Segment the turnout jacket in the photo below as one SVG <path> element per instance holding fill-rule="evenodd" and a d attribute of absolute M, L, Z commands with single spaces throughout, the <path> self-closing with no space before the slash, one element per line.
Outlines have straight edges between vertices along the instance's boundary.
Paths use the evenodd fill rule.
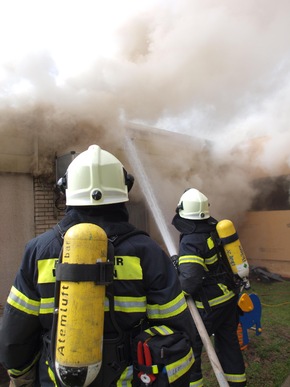
<path fill-rule="evenodd" d="M 211 307 L 218 307 L 223 305 L 227 302 L 235 297 L 234 291 L 230 290 L 226 276 L 222 273 L 218 255 L 212 238 L 211 233 L 216 230 L 217 220 L 211 217 L 208 219 L 195 221 L 181 218 L 178 214 L 173 219 L 172 223 L 181 233 L 180 235 L 178 267 L 179 271 L 179 277 L 183 291 L 188 294 L 191 295 L 196 304 L 197 308 L 204 309 Z"/>
<path fill-rule="evenodd" d="M 43 337 L 50 333 L 53 318 L 55 283 L 55 269 L 62 247 L 62 239 L 66 231 L 72 226 L 79 223 L 93 223 L 103 228 L 109 238 L 117 238 L 136 229 L 128 221 L 128 214 L 124 204 L 88 208 L 69 207 L 63 219 L 58 223 L 57 228 L 52 229 L 33 239 L 26 245 L 22 261 L 6 303 L 0 335 L 0 361 L 12 376 L 22 375 L 30 369 L 34 363 L 37 364 L 39 379 L 35 385 L 48 386 L 54 386 L 54 377 L 49 365 L 43 342 Z M 120 329 L 126 332 L 130 332 L 145 320 L 151 325 L 164 324 L 171 328 L 186 332 L 193 343 L 193 324 L 180 285 L 176 271 L 169 258 L 161 248 L 146 234 L 137 234 L 129 237 L 115 247 L 115 258 L 113 287 L 115 318 Z M 115 332 L 110 316 L 107 297 L 106 296 L 105 309 L 104 338 L 114 336 Z M 132 365 L 125 370 L 126 376 L 122 375 L 123 380 L 130 380 L 132 372 Z M 132 384 L 121 384 L 128 386 Z"/>

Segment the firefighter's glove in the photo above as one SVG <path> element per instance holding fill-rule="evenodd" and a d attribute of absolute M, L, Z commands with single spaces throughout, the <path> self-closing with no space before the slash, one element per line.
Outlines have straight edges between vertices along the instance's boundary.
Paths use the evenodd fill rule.
<path fill-rule="evenodd" d="M 179 271 L 178 263 L 179 257 L 178 255 L 172 255 L 170 258 L 174 266 L 177 271 L 178 273 Z"/>
<path fill-rule="evenodd" d="M 33 387 L 35 386 L 36 372 L 36 366 L 34 366 L 27 372 L 26 373 L 16 377 L 13 375 L 9 373 L 10 381 L 9 387 Z"/>

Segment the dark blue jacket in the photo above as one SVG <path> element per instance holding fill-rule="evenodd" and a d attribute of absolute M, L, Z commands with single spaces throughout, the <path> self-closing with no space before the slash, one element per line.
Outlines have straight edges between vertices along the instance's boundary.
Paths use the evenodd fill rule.
<path fill-rule="evenodd" d="M 123 204 L 119 205 L 84 208 L 69 208 L 65 216 L 56 227 L 33 239 L 26 245 L 21 265 L 17 274 L 5 307 L 2 328 L 0 334 L 0 361 L 14 376 L 22 373 L 27 369 L 41 356 L 39 363 L 39 383 L 43 386 L 54 386 L 49 376 L 50 368 L 47 362 L 47 355 L 43 346 L 43 337 L 50 333 L 53 318 L 55 283 L 55 266 L 61 252 L 62 242 L 61 236 L 72 226 L 79 223 L 94 223 L 103 228 L 109 238 L 113 239 L 117 236 L 129 233 L 136 228 L 128 222 L 127 212 Z M 115 249 L 115 256 L 123 257 L 125 266 L 125 273 L 130 273 L 130 265 L 137 260 L 140 274 L 139 278 L 123 275 L 122 279 L 118 279 L 118 267 L 114 266 L 115 276 L 113 283 L 114 300 L 118 302 L 118 310 L 114 313 L 117 323 L 121 330 L 129 332 L 146 319 L 150 325 L 163 324 L 175 329 L 186 331 L 193 342 L 193 323 L 186 304 L 175 269 L 165 252 L 147 235 L 139 233 L 121 242 Z M 105 310 L 104 339 L 116 333 L 107 308 Z M 129 296 L 133 306 L 128 306 L 126 302 Z M 134 298 L 138 304 L 138 308 L 134 308 Z"/>

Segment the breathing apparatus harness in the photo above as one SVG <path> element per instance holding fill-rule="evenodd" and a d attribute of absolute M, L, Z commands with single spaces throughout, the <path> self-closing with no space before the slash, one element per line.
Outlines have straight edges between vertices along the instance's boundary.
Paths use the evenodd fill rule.
<path fill-rule="evenodd" d="M 125 368 L 133 363 L 134 375 L 133 385 L 147 386 L 153 383 L 157 387 L 174 386 L 182 387 L 187 381 L 194 359 L 190 341 L 185 333 L 175 331 L 165 326 L 156 326 L 150 328 L 148 320 L 141 321 L 139 325 L 127 332 L 122 331 L 116 320 L 114 308 L 113 273 L 114 249 L 125 240 L 134 235 L 141 234 L 149 235 L 145 232 L 137 229 L 133 229 L 125 234 L 110 236 L 108 242 L 107 263 L 94 270 L 94 274 L 90 274 L 84 266 L 79 277 L 74 267 L 71 272 L 66 272 L 61 263 L 62 252 L 61 250 L 59 262 L 56 267 L 55 304 L 56 310 L 59 300 L 59 288 L 62 279 L 78 281 L 89 279 L 106 285 L 106 296 L 109 302 L 109 317 L 114 330 L 109 337 L 104 337 L 103 343 L 102 366 L 93 383 L 99 386 L 107 386 L 119 379 Z M 57 315 L 55 311 L 51 331 L 44 335 L 44 349 L 57 386 L 64 386 L 56 373 L 55 358 L 57 321 Z M 54 227 L 54 231 L 61 245 L 63 245 L 64 236 L 71 223 L 71 219 Z"/>
<path fill-rule="evenodd" d="M 218 258 L 214 272 L 204 272 L 203 285 L 209 285 L 217 284 L 222 281 L 226 284 L 228 288 L 234 292 L 237 296 L 247 285 L 245 278 L 242 278 L 233 271 L 233 267 L 231 267 L 225 251 L 225 247 L 230 244 L 239 242 L 237 233 L 226 232 L 227 236 L 220 237 L 217 230 L 219 224 L 228 226 L 227 222 L 230 222 L 233 228 L 232 222 L 223 220 L 219 222 L 215 219 L 211 217 L 208 219 L 195 221 L 180 217 L 177 213 L 173 219 L 172 223 L 181 234 L 180 239 L 184 234 L 199 233 L 204 232 L 209 234 L 213 242 L 215 251 Z M 207 313 L 211 310 L 205 290 L 205 286 L 202 286 L 201 290 L 199 293 L 200 298 Z M 178 272 L 178 256 L 172 256 L 171 259 Z M 243 248 L 239 249 L 239 256 Z"/>
<path fill-rule="evenodd" d="M 218 257 L 219 266 L 218 271 L 216 275 L 217 278 L 222 277 L 225 281 L 227 286 L 231 290 L 236 294 L 240 293 L 243 286 L 243 280 L 239 276 L 234 274 L 230 266 L 227 258 L 225 252 L 223 245 L 226 244 L 222 240 L 218 235 L 216 230 L 210 234 L 214 244 Z"/>
<path fill-rule="evenodd" d="M 51 332 L 44 335 L 43 341 L 50 367 L 52 370 L 56 381 L 59 386 L 63 385 L 59 379 L 55 367 L 55 349 L 57 322 L 57 308 L 59 301 L 59 288 L 61 280 L 74 281 L 81 281 L 92 280 L 98 284 L 106 285 L 106 296 L 109 302 L 109 313 L 111 322 L 115 332 L 112 337 L 103 339 L 103 357 L 101 369 L 94 382 L 101 386 L 109 385 L 120 377 L 126 366 L 132 362 L 132 355 L 130 351 L 131 345 L 132 331 L 128 332 L 122 331 L 117 322 L 115 317 L 114 304 L 113 279 L 114 259 L 114 248 L 133 235 L 142 234 L 149 235 L 145 232 L 134 228 L 134 230 L 122 235 L 114 235 L 108 239 L 108 247 L 107 262 L 103 263 L 98 263 L 93 271 L 91 267 L 87 268 L 83 265 L 62 265 L 62 249 L 61 249 L 58 262 L 55 271 L 56 276 L 55 293 L 55 307 Z M 59 223 L 54 227 L 54 231 L 60 244 L 62 245 L 67 226 L 65 224 L 63 230 Z M 136 329 L 136 334 L 143 330 L 146 325 L 142 323 Z M 68 272 L 69 266 L 73 267 Z"/>
<path fill-rule="evenodd" d="M 233 225 L 231 221 L 223 220 L 218 222 L 215 230 L 210 233 L 218 259 L 218 265 L 215 273 L 206 273 L 203 279 L 203 285 L 217 284 L 218 282 L 223 281 L 232 292 L 237 296 L 241 294 L 244 289 L 248 289 L 250 287 L 249 282 L 247 277 L 244 277 L 238 274 L 239 272 L 237 269 L 236 258 L 245 260 L 244 263 L 248 269 L 248 264 L 238 237 L 236 232 L 231 235 L 221 237 L 218 233 L 217 229 L 220 224 L 225 224 L 222 222 L 229 222 L 233 228 Z M 204 306 L 205 311 L 208 313 L 211 309 L 203 286 L 200 292 L 200 298 Z M 229 256 L 226 255 L 227 247 L 233 243 L 237 244 L 238 250 L 238 257 L 234 257 L 231 250 L 228 251 Z"/>
<path fill-rule="evenodd" d="M 103 371 L 105 377 L 100 385 L 109 385 L 108 376 L 111 383 L 118 378 L 128 363 L 133 363 L 133 386 L 150 386 L 153 382 L 155 387 L 169 387 L 167 386 L 182 387 L 189 384 L 189 372 L 194 362 L 194 357 L 190 341 L 184 332 L 178 332 L 171 329 L 166 326 L 158 326 L 150 327 L 149 323 L 146 319 L 129 332 L 122 332 L 119 327 L 115 319 L 113 293 L 112 284 L 107 287 L 107 296 L 109 297 L 110 309 L 110 316 L 118 335 L 115 339 L 104 339 L 104 343 L 110 348 L 104 360 L 104 366 L 108 369 Z M 127 239 L 134 235 L 143 234 L 149 236 L 146 232 L 136 229 L 128 233 L 111 237 L 109 241 L 113 249 Z M 116 359 L 115 366 L 119 367 L 119 372 L 114 367 L 114 363 L 111 359 Z M 120 353 L 126 355 L 120 359 Z M 127 349 L 132 349 L 129 353 Z"/>
<path fill-rule="evenodd" d="M 123 332 L 116 321 L 114 306 L 114 298 L 113 283 L 111 283 L 107 286 L 106 295 L 109 301 L 109 310 L 110 318 L 116 334 L 114 338 L 104 338 L 103 364 L 99 374 L 96 379 L 97 384 L 101 386 L 107 386 L 118 379 L 126 367 L 132 362 L 131 346 L 131 342 L 135 329 L 138 333 L 142 328 L 143 324 L 130 331 Z M 137 229 L 135 229 L 125 234 L 112 236 L 108 238 L 108 255 L 114 259 L 114 249 L 124 241 L 135 235 L 142 234 L 149 235 L 145 232 Z"/>
<path fill-rule="evenodd" d="M 62 264 L 63 248 L 63 243 L 65 234 L 68 229 L 68 224 L 63 224 L 64 229 L 62 229 L 59 222 L 53 229 L 61 246 L 61 249 L 58 261 L 54 270 L 56 279 L 55 285 L 53 322 L 51 332 L 46 333 L 43 338 L 44 345 L 49 363 L 49 365 L 53 372 L 57 385 L 62 386 L 64 382 L 59 379 L 56 367 L 56 338 L 57 336 L 58 312 L 60 300 L 60 289 L 61 281 L 77 282 L 92 281 L 97 285 L 108 286 L 112 283 L 113 279 L 114 262 L 112 254 L 108 244 L 107 262 L 97 262 L 94 264 Z M 71 379 L 79 379 L 82 384 L 82 378 L 86 378 L 79 369 L 70 368 L 69 372 Z M 68 222 L 72 222 L 70 216 Z M 86 370 L 84 370 L 84 374 L 86 374 Z"/>

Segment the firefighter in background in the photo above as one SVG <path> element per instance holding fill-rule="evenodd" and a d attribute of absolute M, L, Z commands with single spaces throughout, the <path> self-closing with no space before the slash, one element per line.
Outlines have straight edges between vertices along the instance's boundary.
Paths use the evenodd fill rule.
<path fill-rule="evenodd" d="M 214 335 L 215 349 L 226 377 L 230 386 L 246 386 L 246 379 L 244 362 L 237 337 L 238 313 L 238 295 L 230 289 L 230 285 L 227 281 L 225 276 L 221 274 L 219 259 L 211 235 L 216 228 L 217 220 L 210 216 L 208 198 L 196 189 L 192 188 L 185 191 L 179 201 L 172 224 L 180 233 L 179 252 L 177 264 L 181 285 L 185 294 L 191 295 L 194 300 L 209 336 Z M 195 363 L 190 386 L 203 386 L 203 380 L 201 366 L 202 341 L 197 331 L 196 342 L 194 346 Z"/>
<path fill-rule="evenodd" d="M 50 344 L 53 318 L 55 283 L 55 267 L 61 252 L 64 235 L 69 228 L 80 223 L 92 223 L 102 228 L 109 239 L 114 240 L 127 234 L 130 235 L 115 247 L 114 279 L 106 294 L 105 303 L 103 364 L 100 373 L 91 386 L 107 387 L 112 386 L 131 386 L 133 370 L 130 344 L 131 336 L 152 325 L 163 324 L 173 329 L 187 331 L 192 344 L 194 340 L 194 326 L 174 268 L 165 252 L 145 233 L 137 233 L 135 227 L 129 223 L 128 214 L 125 203 L 128 199 L 128 192 L 132 186 L 134 179 L 126 171 L 121 163 L 115 156 L 95 145 L 91 145 L 88 149 L 79 155 L 72 161 L 62 182 L 66 189 L 66 212 L 64 218 L 52 229 L 29 241 L 25 248 L 23 259 L 8 298 L 4 313 L 0 336 L 0 361 L 8 371 L 11 381 L 11 386 L 38 386 L 47 387 L 59 385 L 51 358 Z M 85 329 L 81 334 L 86 335 Z"/>

